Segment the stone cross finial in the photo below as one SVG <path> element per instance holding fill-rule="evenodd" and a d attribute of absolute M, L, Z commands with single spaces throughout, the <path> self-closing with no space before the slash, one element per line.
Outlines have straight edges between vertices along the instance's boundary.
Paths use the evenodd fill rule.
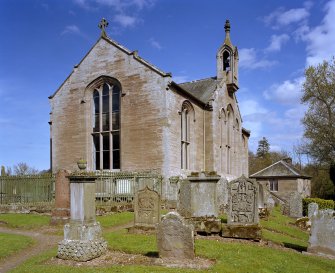
<path fill-rule="evenodd" d="M 226 32 L 229 32 L 230 30 L 230 24 L 229 20 L 226 20 L 225 24 L 225 28 L 224 26 Z"/>
<path fill-rule="evenodd" d="M 101 30 L 101 36 L 105 37 L 107 36 L 106 33 L 105 28 L 107 28 L 108 24 L 109 24 L 107 20 L 104 18 L 103 17 L 98 26 Z"/>

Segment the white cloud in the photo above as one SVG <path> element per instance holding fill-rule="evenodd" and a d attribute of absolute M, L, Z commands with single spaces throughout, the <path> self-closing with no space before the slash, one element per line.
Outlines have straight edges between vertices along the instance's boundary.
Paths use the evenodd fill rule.
<path fill-rule="evenodd" d="M 241 68 L 250 69 L 267 68 L 272 66 L 276 64 L 278 62 L 274 61 L 271 61 L 264 59 L 258 57 L 255 49 L 253 48 L 243 48 L 239 50 L 239 65 Z"/>
<path fill-rule="evenodd" d="M 266 51 L 270 51 L 271 52 L 276 51 L 280 51 L 283 44 L 284 45 L 290 38 L 287 34 L 283 34 L 281 35 L 272 35 L 271 37 L 271 41 L 270 45 L 266 48 Z"/>
<path fill-rule="evenodd" d="M 119 14 L 115 16 L 114 15 L 113 21 L 118 23 L 122 26 L 125 27 L 131 27 L 135 25 L 138 21 L 138 18 L 131 16 L 130 16 L 123 14 Z"/>
<path fill-rule="evenodd" d="M 154 38 L 150 38 L 149 41 L 152 47 L 157 49 L 160 50 L 162 49 L 162 47 L 160 43 L 156 40 Z"/>
<path fill-rule="evenodd" d="M 307 55 L 306 66 L 320 64 L 324 60 L 328 60 L 335 55 L 335 0 L 330 0 L 325 6 L 325 15 L 320 25 L 314 28 L 310 29 L 310 32 L 305 32 L 301 34 L 303 40 L 307 42 Z"/>
<path fill-rule="evenodd" d="M 306 105 L 298 104 L 296 106 L 285 111 L 284 116 L 289 119 L 299 121 L 304 117 L 305 112 L 307 108 L 307 106 Z"/>
<path fill-rule="evenodd" d="M 311 2 L 306 2 L 305 6 L 306 7 L 287 10 L 283 9 L 285 8 L 280 8 L 276 10 L 269 15 L 264 18 L 264 22 L 268 25 L 270 25 L 274 28 L 277 29 L 281 27 L 287 26 L 295 23 L 299 23 L 303 22 L 309 17 L 310 13 L 309 14 L 309 9 L 312 5 L 308 4 L 306 4 Z"/>
<path fill-rule="evenodd" d="M 79 28 L 75 25 L 70 25 L 66 26 L 64 30 L 61 33 L 61 35 L 70 34 L 81 34 L 81 32 Z"/>
<path fill-rule="evenodd" d="M 295 104 L 300 103 L 300 100 L 302 92 L 302 85 L 304 81 L 304 77 L 300 77 L 291 81 L 287 80 L 279 84 L 274 84 L 268 89 L 263 92 L 264 97 L 269 100 L 273 100 L 279 103 L 286 104 Z"/>

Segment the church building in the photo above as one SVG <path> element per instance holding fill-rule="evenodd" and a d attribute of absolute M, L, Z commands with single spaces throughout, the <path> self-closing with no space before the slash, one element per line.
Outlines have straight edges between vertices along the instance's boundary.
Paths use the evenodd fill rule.
<path fill-rule="evenodd" d="M 216 75 L 208 78 L 177 84 L 170 73 L 166 73 L 139 56 L 137 51 L 131 51 L 107 36 L 105 29 L 108 24 L 104 18 L 99 25 L 102 35 L 53 95 L 49 97 L 51 106 L 50 123 L 51 161 L 52 171 L 56 172 L 60 169 L 77 170 L 77 160 L 82 159 L 87 160 L 87 171 L 100 170 L 127 171 L 156 170 L 164 176 L 163 194 L 169 192 L 169 178 L 173 176 L 186 176 L 192 172 L 207 171 L 215 171 L 229 180 L 242 175 L 248 176 L 248 139 L 251 133 L 242 127 L 242 120 L 236 97 L 238 86 L 238 50 L 232 43 L 230 37 L 230 24 L 228 19 L 225 24 L 225 39 L 216 54 Z M 215 60 L 213 53 L 213 66 Z"/>

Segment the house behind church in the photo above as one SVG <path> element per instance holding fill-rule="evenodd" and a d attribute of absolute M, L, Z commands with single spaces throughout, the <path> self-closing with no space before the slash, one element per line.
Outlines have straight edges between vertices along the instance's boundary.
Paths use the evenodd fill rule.
<path fill-rule="evenodd" d="M 183 176 L 195 171 L 214 171 L 229 179 L 243 175 L 248 176 L 248 139 L 251 133 L 242 127 L 242 120 L 236 98 L 238 87 L 238 50 L 230 41 L 230 25 L 227 19 L 225 26 L 225 40 L 216 53 L 216 76 L 180 84 L 175 83 L 170 73 L 165 73 L 139 56 L 137 51 L 131 51 L 107 36 L 103 25 L 100 38 L 53 95 L 49 97 L 51 106 L 50 122 L 51 140 L 51 159 L 52 171 L 56 172 L 60 169 L 77 170 L 76 162 L 81 158 L 87 160 L 87 170 L 110 170 L 114 171 L 157 170 L 164 176 L 163 198 L 169 199 L 169 176 Z"/>

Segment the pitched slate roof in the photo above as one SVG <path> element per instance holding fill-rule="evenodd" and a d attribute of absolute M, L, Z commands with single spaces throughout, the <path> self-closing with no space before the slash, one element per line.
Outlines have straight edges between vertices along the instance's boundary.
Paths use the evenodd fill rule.
<path fill-rule="evenodd" d="M 216 89 L 217 85 L 219 82 L 216 77 L 210 77 L 212 78 L 208 78 L 189 82 L 188 82 L 177 84 L 189 94 L 205 104 L 209 102 L 213 94 Z"/>
<path fill-rule="evenodd" d="M 296 168 L 291 164 L 285 161 L 285 160 L 281 160 L 277 162 L 255 173 L 249 176 L 252 178 L 257 178 L 282 177 L 305 178 L 310 178 L 312 177 L 308 176 L 301 171 Z"/>

